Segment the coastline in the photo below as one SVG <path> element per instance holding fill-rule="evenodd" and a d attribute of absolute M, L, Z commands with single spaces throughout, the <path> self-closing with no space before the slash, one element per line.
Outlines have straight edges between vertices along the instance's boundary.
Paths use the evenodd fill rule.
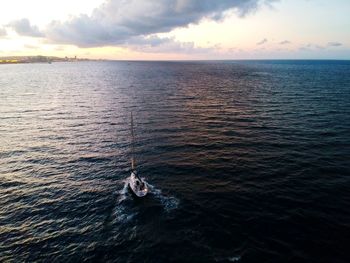
<path fill-rule="evenodd" d="M 90 59 L 84 58 L 71 57 L 67 57 L 61 58 L 62 57 L 44 56 L 39 55 L 37 56 L 16 56 L 4 57 L 0 57 L 0 65 L 3 64 L 23 64 L 42 63 L 46 63 L 50 64 L 55 62 L 75 62 L 96 61 L 101 61 L 99 60 Z"/>

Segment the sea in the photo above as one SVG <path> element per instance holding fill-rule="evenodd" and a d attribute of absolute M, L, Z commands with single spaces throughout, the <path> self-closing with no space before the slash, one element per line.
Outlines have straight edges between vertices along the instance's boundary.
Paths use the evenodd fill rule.
<path fill-rule="evenodd" d="M 322 60 L 249 60 L 242 61 L 111 61 L 41 64 L 0 65 L 0 262 L 294 262 L 350 263 L 350 61 Z M 131 155 L 135 156 L 138 173 L 148 184 L 150 192 L 145 198 L 137 199 L 128 190 Z M 131 112 L 134 118 L 135 150 L 131 151 Z"/>

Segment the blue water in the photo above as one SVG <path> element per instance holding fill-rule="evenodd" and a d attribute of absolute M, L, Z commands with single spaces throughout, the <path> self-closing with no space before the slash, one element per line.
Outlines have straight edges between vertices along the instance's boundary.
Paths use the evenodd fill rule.
<path fill-rule="evenodd" d="M 350 61 L 219 61 L 215 62 L 103 62 L 0 65 L 0 262 L 6 262 L 243 262 L 350 262 Z M 133 111 L 136 136 L 136 158 L 139 174 L 149 182 L 152 194 L 142 200 L 135 200 L 127 190 L 130 162 L 130 115 Z"/>

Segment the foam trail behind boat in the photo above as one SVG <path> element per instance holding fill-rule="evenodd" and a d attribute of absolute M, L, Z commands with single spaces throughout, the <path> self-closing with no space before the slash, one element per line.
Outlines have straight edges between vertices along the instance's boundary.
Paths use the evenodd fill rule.
<path fill-rule="evenodd" d="M 124 184 L 123 183 L 123 188 L 119 191 L 118 192 L 118 196 L 117 203 L 119 204 L 123 202 L 127 197 L 128 189 L 128 185 L 130 181 L 130 178 L 129 177 L 127 178 L 122 181 Z"/>
<path fill-rule="evenodd" d="M 178 208 L 180 201 L 175 197 L 171 196 L 167 196 L 163 195 L 161 190 L 152 185 L 148 183 L 147 184 L 151 193 L 158 199 L 159 199 L 163 206 L 165 210 L 165 211 L 169 212 L 177 208 Z"/>
<path fill-rule="evenodd" d="M 137 213 L 129 211 L 131 209 L 128 209 L 127 204 L 123 202 L 128 198 L 128 191 L 129 177 L 121 181 L 123 184 L 123 188 L 117 192 L 118 197 L 117 198 L 117 203 L 114 210 L 115 218 L 119 223 L 126 223 L 130 221 Z"/>

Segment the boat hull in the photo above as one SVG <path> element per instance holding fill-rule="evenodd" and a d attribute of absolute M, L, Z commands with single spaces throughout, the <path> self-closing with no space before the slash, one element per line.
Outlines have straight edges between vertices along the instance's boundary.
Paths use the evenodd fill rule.
<path fill-rule="evenodd" d="M 133 195 L 139 198 L 145 197 L 148 193 L 148 187 L 146 183 L 135 176 L 135 175 L 132 171 L 130 178 L 129 185 L 128 183 L 129 188 Z M 141 184 L 143 184 L 143 187 L 140 187 Z"/>

